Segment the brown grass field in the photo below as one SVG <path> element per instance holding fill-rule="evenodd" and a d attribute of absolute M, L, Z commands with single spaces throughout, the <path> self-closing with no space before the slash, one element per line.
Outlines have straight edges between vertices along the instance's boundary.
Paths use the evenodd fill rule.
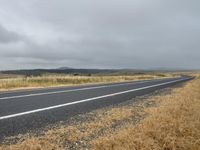
<path fill-rule="evenodd" d="M 0 150 L 53 150 L 76 149 L 112 150 L 200 150 L 200 76 L 196 74 L 196 79 L 185 84 L 181 87 L 176 88 L 166 94 L 148 97 L 146 100 L 135 102 L 130 105 L 122 105 L 105 109 L 102 109 L 89 113 L 92 117 L 95 113 L 95 117 L 88 121 L 81 122 L 74 125 L 60 125 L 52 129 L 50 129 L 40 135 L 34 135 L 28 134 L 19 136 L 17 141 L 13 142 L 7 142 L 0 144 Z M 87 120 L 85 116 L 82 117 Z"/>
<path fill-rule="evenodd" d="M 60 74 L 54 75 L 46 75 L 35 77 L 26 77 L 20 76 L 8 75 L 0 74 L 0 91 L 14 90 L 19 89 L 41 88 L 46 87 L 65 86 L 77 85 L 86 84 L 105 83 L 118 82 L 132 81 L 139 80 L 155 79 L 167 77 L 171 77 L 175 76 L 171 74 L 149 74 L 139 75 L 119 76 L 112 76 L 108 75 L 102 76 L 82 76 L 62 75 L 58 75 Z"/>
<path fill-rule="evenodd" d="M 135 126 L 130 125 L 128 128 L 104 137 L 99 138 L 93 142 L 94 149 L 99 150 L 140 150 L 138 149 L 147 150 L 199 150 L 200 148 L 200 78 L 198 75 L 197 79 L 189 83 L 183 88 L 175 89 L 173 93 L 164 97 L 160 97 L 162 100 L 160 107 L 147 110 L 150 115 L 146 118 L 139 124 Z"/>

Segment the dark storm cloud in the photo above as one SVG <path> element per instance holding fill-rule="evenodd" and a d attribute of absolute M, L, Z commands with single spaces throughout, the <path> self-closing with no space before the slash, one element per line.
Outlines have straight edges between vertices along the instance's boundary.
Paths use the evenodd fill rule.
<path fill-rule="evenodd" d="M 0 43 L 4 43 L 17 42 L 19 39 L 19 35 L 17 33 L 10 31 L 9 31 L 2 26 L 0 24 Z"/>
<path fill-rule="evenodd" d="M 166 0 L 162 1 L 158 0 L 103 0 L 99 1 L 87 0 L 70 1 L 62 0 L 57 1 L 53 0 L 1 0 L 0 3 L 0 34 L 0 69 L 15 68 L 57 67 L 62 66 L 82 67 L 89 68 L 95 67 L 106 68 L 144 68 L 144 69 L 161 67 L 174 68 L 199 68 L 200 58 L 199 42 L 200 36 L 200 1 L 196 0 Z"/>

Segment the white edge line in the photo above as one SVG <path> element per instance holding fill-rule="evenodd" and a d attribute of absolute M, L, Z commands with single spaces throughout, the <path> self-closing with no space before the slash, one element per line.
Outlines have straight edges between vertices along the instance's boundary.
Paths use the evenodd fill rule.
<path fill-rule="evenodd" d="M 9 115 L 0 117 L 0 120 L 2 120 L 16 117 L 25 115 L 30 114 L 31 114 L 44 111 L 58 108 L 67 106 L 76 104 L 86 102 L 95 100 L 104 98 L 109 97 L 110 97 L 123 94 L 132 92 L 142 90 L 151 88 L 160 86 L 169 84 L 181 81 L 185 81 L 191 78 L 186 78 L 188 79 L 181 79 L 177 80 L 164 83 L 157 84 L 153 85 L 140 88 L 136 89 L 129 90 L 121 92 L 110 94 L 102 96 L 100 96 L 92 98 L 81 100 L 73 102 L 62 104 L 49 107 L 38 109 L 30 111 L 28 111 L 20 113 Z"/>
<path fill-rule="evenodd" d="M 66 93 L 70 92 L 81 91 L 93 89 L 97 89 L 109 87 L 121 86 L 126 85 L 135 84 L 135 82 L 130 82 L 132 83 L 124 83 L 112 85 L 107 85 L 99 86 L 91 87 L 81 88 L 77 89 L 65 90 L 50 92 L 38 93 L 32 94 L 22 95 L 16 96 L 12 96 L 4 97 L 0 98 L 0 100 L 6 100 L 18 98 L 30 97 L 37 96 L 48 95 L 55 94 Z M 151 81 L 140 81 L 142 82 L 138 81 L 137 83 L 145 83 L 153 81 L 154 80 L 149 80 Z"/>

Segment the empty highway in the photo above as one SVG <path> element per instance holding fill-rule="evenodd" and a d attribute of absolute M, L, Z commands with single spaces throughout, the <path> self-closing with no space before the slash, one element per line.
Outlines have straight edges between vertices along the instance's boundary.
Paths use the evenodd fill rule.
<path fill-rule="evenodd" d="M 178 84 L 192 79 L 191 77 L 183 77 L 166 79 L 154 80 L 141 81 L 107 84 L 91 85 L 81 86 L 65 87 L 51 88 L 32 90 L 16 91 L 10 92 L 0 93 L 0 141 L 5 136 L 9 136 L 27 132 L 30 130 L 40 128 L 50 124 L 65 120 L 77 114 L 83 113 L 99 108 L 110 105 L 119 103 L 128 100 L 132 98 L 150 93 L 156 90 L 164 88 Z"/>

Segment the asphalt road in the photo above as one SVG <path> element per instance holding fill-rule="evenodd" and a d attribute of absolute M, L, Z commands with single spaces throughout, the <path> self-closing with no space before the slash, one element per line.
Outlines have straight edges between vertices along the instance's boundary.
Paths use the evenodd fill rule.
<path fill-rule="evenodd" d="M 15 135 L 21 133 L 25 133 L 31 130 L 40 128 L 50 124 L 65 120 L 77 114 L 87 112 L 95 109 L 125 101 L 135 97 L 147 94 L 159 89 L 166 88 L 189 80 L 193 78 L 184 76 L 185 77 L 167 79 L 157 80 L 140 81 L 134 82 L 129 82 L 110 84 L 104 84 L 83 86 L 51 88 L 34 90 L 22 91 L 9 92 L 5 93 L 0 93 L 0 141 L 6 136 L 10 136 Z"/>

